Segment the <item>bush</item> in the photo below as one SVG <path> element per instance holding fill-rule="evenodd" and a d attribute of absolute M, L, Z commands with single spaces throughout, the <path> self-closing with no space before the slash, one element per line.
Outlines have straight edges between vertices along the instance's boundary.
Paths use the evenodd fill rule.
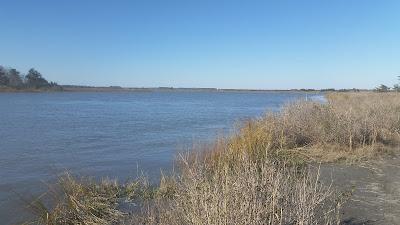
<path fill-rule="evenodd" d="M 314 173 L 308 168 L 299 168 L 266 158 L 261 161 L 252 161 L 245 153 L 238 158 L 227 158 L 221 155 L 214 163 L 215 167 L 208 167 L 202 156 L 190 156 L 190 159 L 182 158 L 180 162 L 184 164 L 182 168 L 182 174 L 175 179 L 176 189 L 174 196 L 171 200 L 158 199 L 147 207 L 143 213 L 131 216 L 129 223 L 134 224 L 159 224 L 172 225 L 189 224 L 193 225 L 236 224 L 291 224 L 295 225 L 322 224 L 336 224 L 340 221 L 339 212 L 341 202 L 337 194 L 329 185 L 320 184 L 318 173 Z"/>

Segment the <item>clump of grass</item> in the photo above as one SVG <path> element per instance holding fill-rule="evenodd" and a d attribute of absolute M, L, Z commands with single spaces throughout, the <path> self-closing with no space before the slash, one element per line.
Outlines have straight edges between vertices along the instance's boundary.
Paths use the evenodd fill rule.
<path fill-rule="evenodd" d="M 132 203 L 139 206 L 139 211 L 145 209 L 148 204 L 156 199 L 171 199 L 175 191 L 175 185 L 173 177 L 162 176 L 159 186 L 150 185 L 147 178 L 142 176 L 132 181 L 121 184 L 115 180 L 103 179 L 99 182 L 93 179 L 82 177 L 78 178 L 67 172 L 60 176 L 56 184 L 48 186 L 48 191 L 32 201 L 28 201 L 27 209 L 33 214 L 34 219 L 25 223 L 26 224 L 61 225 L 83 224 L 98 225 L 123 224 L 128 217 L 130 212 L 125 208 L 121 207 L 122 203 Z"/>
<path fill-rule="evenodd" d="M 76 179 L 71 174 L 67 173 L 60 177 L 57 184 L 51 186 L 46 194 L 28 204 L 29 209 L 36 217 L 34 221 L 27 224 L 44 224 L 48 225 L 67 224 L 97 224 L 101 225 L 106 224 L 113 224 L 123 217 L 123 213 L 117 209 L 119 196 L 121 192 L 119 185 L 114 181 L 108 180 L 104 180 L 97 182 L 91 179 Z M 51 202 L 48 204 L 44 203 Z"/>

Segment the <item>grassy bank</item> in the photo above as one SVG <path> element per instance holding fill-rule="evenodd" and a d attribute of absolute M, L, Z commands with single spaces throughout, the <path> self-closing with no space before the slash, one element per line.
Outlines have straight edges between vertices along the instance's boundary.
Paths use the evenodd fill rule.
<path fill-rule="evenodd" d="M 400 131 L 400 95 L 393 93 L 333 93 L 327 95 L 327 104 L 305 101 L 288 104 L 279 113 L 268 113 L 264 116 L 240 125 L 231 137 L 217 139 L 212 145 L 203 146 L 177 157 L 178 171 L 170 176 L 163 176 L 158 186 L 150 186 L 145 178 L 123 184 L 107 180 L 100 182 L 66 175 L 61 177 L 58 184 L 50 187 L 48 193 L 30 203 L 29 208 L 36 217 L 34 223 L 45 224 L 211 224 L 338 224 L 340 220 L 340 208 L 347 195 L 339 193 L 328 183 L 320 182 L 318 168 L 311 161 L 335 161 L 344 159 L 352 162 L 385 155 L 391 148 L 399 143 Z"/>

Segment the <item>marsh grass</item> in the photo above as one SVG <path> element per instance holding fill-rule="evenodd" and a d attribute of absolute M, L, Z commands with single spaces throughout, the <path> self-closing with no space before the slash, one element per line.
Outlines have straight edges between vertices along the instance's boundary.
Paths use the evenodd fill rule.
<path fill-rule="evenodd" d="M 326 96 L 328 103 L 321 103 L 309 101 L 301 101 L 289 104 L 283 107 L 282 111 L 275 113 L 269 113 L 261 118 L 249 121 L 238 129 L 238 134 L 231 138 L 231 142 L 235 142 L 243 146 L 239 149 L 245 149 L 258 158 L 260 153 L 267 149 L 271 154 L 292 153 L 311 159 L 319 161 L 335 161 L 341 159 L 358 160 L 372 158 L 383 154 L 399 143 L 400 133 L 400 95 L 396 93 L 331 93 Z"/>
<path fill-rule="evenodd" d="M 59 177 L 57 184 L 48 186 L 48 192 L 30 202 L 27 207 L 36 217 L 33 221 L 28 222 L 25 224 L 45 224 L 49 225 L 64 224 L 110 224 L 119 220 L 124 214 L 117 209 L 119 195 L 121 194 L 121 189 L 116 182 L 107 179 L 97 182 L 88 178 L 75 178 L 70 173 L 66 173 Z"/>
<path fill-rule="evenodd" d="M 328 184 L 324 184 L 319 181 L 319 168 L 299 167 L 288 165 L 283 161 L 278 161 L 265 157 L 261 160 L 254 161 L 246 153 L 226 158 L 222 155 L 215 159 L 212 165 L 205 161 L 204 155 L 196 155 L 192 154 L 180 157 L 182 173 L 174 178 L 174 184 L 175 188 L 173 197 L 168 201 L 158 198 L 148 205 L 146 209 L 139 214 L 131 215 L 129 222 L 133 224 L 169 224 L 173 225 L 184 224 L 208 225 L 217 224 L 292 224 L 297 225 L 304 224 L 337 224 L 340 220 L 339 211 L 344 199 Z"/>
<path fill-rule="evenodd" d="M 163 176 L 157 186 L 150 185 L 146 178 L 142 178 L 125 184 L 109 181 L 95 182 L 85 179 L 77 179 L 69 175 L 60 178 L 58 187 L 49 191 L 52 201 L 47 206 L 41 198 L 29 205 L 34 212 L 37 224 L 166 224 L 174 225 L 233 224 L 285 224 L 298 225 L 321 224 L 340 224 L 340 207 L 349 195 L 345 193 L 339 193 L 328 183 L 321 182 L 318 169 L 312 161 L 361 160 L 386 154 L 387 149 L 398 143 L 400 135 L 400 95 L 392 93 L 333 93 L 327 95 L 327 103 L 303 101 L 288 104 L 279 113 L 268 113 L 263 117 L 243 123 L 232 136 L 218 139 L 212 144 L 199 147 L 186 154 L 180 154 L 177 158 L 178 172 L 170 176 Z M 130 202 L 137 207 L 128 213 L 118 205 L 122 202 Z"/>

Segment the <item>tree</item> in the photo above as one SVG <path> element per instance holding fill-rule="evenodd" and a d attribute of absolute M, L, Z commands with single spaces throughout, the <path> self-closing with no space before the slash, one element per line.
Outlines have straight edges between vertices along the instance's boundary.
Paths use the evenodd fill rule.
<path fill-rule="evenodd" d="M 4 67 L 0 66 L 0 86 L 7 86 L 9 84 L 9 80 L 7 76 L 6 75 L 7 72 Z"/>
<path fill-rule="evenodd" d="M 9 78 L 9 83 L 8 85 L 12 87 L 19 87 L 23 86 L 23 82 L 21 77 L 20 72 L 15 69 L 10 69 L 7 74 L 8 80 Z"/>
<path fill-rule="evenodd" d="M 45 87 L 49 87 L 50 85 L 47 80 L 43 78 L 41 74 L 33 68 L 29 70 L 27 75 L 25 76 L 27 84 L 28 87 L 39 88 Z"/>
<path fill-rule="evenodd" d="M 375 87 L 375 91 L 380 92 L 387 92 L 391 89 L 387 86 L 382 84 L 376 88 Z"/>
<path fill-rule="evenodd" d="M 398 76 L 399 83 L 394 85 L 393 88 L 394 91 L 399 92 L 400 92 L 400 76 Z"/>

